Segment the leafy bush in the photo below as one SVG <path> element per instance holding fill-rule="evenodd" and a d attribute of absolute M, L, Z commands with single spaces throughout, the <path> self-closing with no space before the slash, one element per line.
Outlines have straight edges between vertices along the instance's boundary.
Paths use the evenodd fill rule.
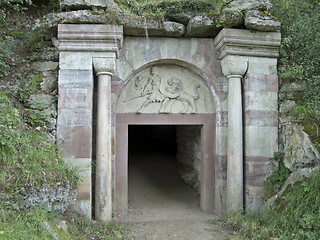
<path fill-rule="evenodd" d="M 303 1 L 295 0 L 271 0 L 273 6 L 272 14 L 277 17 L 282 24 L 281 32 L 283 37 L 280 51 L 279 74 L 279 79 L 281 84 L 288 82 L 292 82 L 296 81 L 305 82 L 306 87 L 303 91 L 302 97 L 298 94 L 296 100 L 297 104 L 295 115 L 298 116 L 297 120 L 307 127 L 305 129 L 315 143 L 320 142 L 319 128 L 320 126 L 320 41 L 320 4 L 319 0 L 307 0 Z"/>
<path fill-rule="evenodd" d="M 32 5 L 32 0 L 1 0 L 0 5 L 0 21 L 4 21 L 6 17 L 6 12 L 9 11 L 21 11 L 26 10 L 26 6 L 28 6 Z"/>

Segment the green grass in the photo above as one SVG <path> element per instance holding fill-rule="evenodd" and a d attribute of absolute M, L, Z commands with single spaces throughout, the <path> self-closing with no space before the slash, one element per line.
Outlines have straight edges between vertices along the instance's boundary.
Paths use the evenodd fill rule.
<path fill-rule="evenodd" d="M 274 206 L 263 213 L 263 215 L 249 213 L 245 215 L 238 213 L 228 216 L 225 220 L 225 224 L 237 232 L 237 236 L 232 239 L 237 239 L 268 240 L 272 238 L 278 238 L 284 240 L 302 240 L 306 239 L 311 240 L 316 240 L 320 239 L 320 172 L 319 170 L 315 170 L 311 177 L 294 185 L 287 189 L 283 196 L 282 196 L 276 200 Z"/>
<path fill-rule="evenodd" d="M 7 208 L 0 204 L 0 239 L 5 240 L 11 240 L 15 239 L 24 240 L 33 240 L 37 239 L 42 240 L 48 239 L 53 239 L 53 233 L 61 240 L 86 240 L 90 239 L 105 240 L 122 240 L 129 239 L 129 237 L 126 233 L 126 229 L 114 222 L 111 222 L 106 224 L 96 223 L 88 220 L 84 217 L 70 211 L 63 215 L 54 212 L 48 213 L 41 209 L 36 209 L 25 211 L 18 211 L 11 208 Z M 64 221 L 67 228 L 66 232 L 56 224 L 60 221 Z M 49 225 L 52 230 L 50 232 L 45 228 L 45 224 Z"/>
<path fill-rule="evenodd" d="M 8 91 L 0 90 L 0 169 L 0 187 L 7 192 L 12 193 L 18 188 L 37 187 L 45 183 L 53 185 L 57 182 L 69 181 L 71 185 L 75 185 L 79 180 L 78 171 L 66 165 L 59 153 L 57 146 L 54 142 L 48 140 L 47 133 L 43 131 L 32 128 L 24 122 L 21 114 L 18 109 L 14 107 L 13 103 L 8 96 Z"/>

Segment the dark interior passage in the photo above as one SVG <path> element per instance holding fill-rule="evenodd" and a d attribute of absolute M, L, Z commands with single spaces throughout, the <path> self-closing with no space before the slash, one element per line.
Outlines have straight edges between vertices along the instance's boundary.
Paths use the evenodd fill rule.
<path fill-rule="evenodd" d="M 164 153 L 175 155 L 177 150 L 176 137 L 176 126 L 172 125 L 173 126 L 167 125 L 130 125 L 129 128 L 129 154 L 140 152 L 144 152 L 155 153 L 159 152 Z"/>
<path fill-rule="evenodd" d="M 146 126 L 129 126 L 129 211 L 135 212 L 142 215 L 146 218 L 155 218 L 160 219 L 176 218 L 187 209 L 194 209 L 199 210 L 199 195 L 178 176 L 178 164 L 176 158 L 177 147 L 176 138 L 176 126 Z"/>

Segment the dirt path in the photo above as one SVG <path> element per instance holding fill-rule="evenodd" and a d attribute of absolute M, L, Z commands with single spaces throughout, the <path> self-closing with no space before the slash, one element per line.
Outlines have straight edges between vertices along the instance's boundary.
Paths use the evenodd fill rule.
<path fill-rule="evenodd" d="M 225 239 L 227 233 L 220 227 L 208 222 L 216 217 L 212 214 L 204 213 L 200 211 L 199 200 L 199 195 L 182 181 L 176 173 L 176 163 L 173 156 L 162 154 L 140 154 L 129 157 L 129 161 L 130 165 L 129 170 L 129 214 L 117 219 L 122 223 L 129 227 L 129 232 L 133 239 L 142 240 L 210 240 L 214 239 L 219 240 Z"/>

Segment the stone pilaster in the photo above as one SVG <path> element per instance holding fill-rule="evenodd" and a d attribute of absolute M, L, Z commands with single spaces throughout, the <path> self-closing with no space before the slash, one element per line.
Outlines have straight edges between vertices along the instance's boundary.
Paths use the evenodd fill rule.
<path fill-rule="evenodd" d="M 118 55 L 119 49 L 122 45 L 123 33 L 122 26 L 108 25 L 84 24 L 60 24 L 58 27 L 58 33 L 60 57 L 59 62 L 59 81 L 58 79 L 59 90 L 57 132 L 58 140 L 64 152 L 65 161 L 80 168 L 80 172 L 82 179 L 79 186 L 79 191 L 75 208 L 79 212 L 91 219 L 92 213 L 92 155 L 93 151 L 92 147 L 93 127 L 92 129 L 93 113 L 93 106 L 94 64 L 98 79 L 100 91 L 110 91 L 111 72 L 114 68 L 106 67 L 110 64 L 114 66 L 114 60 Z M 105 221 L 110 218 L 111 193 L 108 193 L 108 203 L 103 204 L 101 214 L 106 214 L 99 219 Z M 110 170 L 104 169 L 101 182 L 107 183 L 101 186 L 106 194 L 111 174 L 106 175 Z M 98 102 L 106 104 L 105 108 L 100 107 L 102 112 L 100 115 L 108 117 L 104 110 L 110 111 L 110 107 L 108 108 L 110 94 Z M 112 127 L 107 123 L 102 125 L 106 130 Z M 110 153 L 102 152 L 105 157 Z M 110 147 L 107 147 L 107 151 L 110 151 Z M 104 96 L 105 92 L 99 96 Z M 104 137 L 108 139 L 108 134 Z M 102 166 L 106 167 L 106 163 Z"/>
<path fill-rule="evenodd" d="M 228 81 L 228 134 L 227 157 L 227 183 L 226 204 L 227 212 L 236 211 L 241 211 L 243 208 L 243 138 L 242 105 L 242 86 L 241 81 L 243 76 L 247 70 L 247 61 L 246 57 L 228 55 L 223 58 L 222 63 L 222 70 Z"/>
<path fill-rule="evenodd" d="M 222 62 L 222 66 L 224 73 L 228 78 L 228 135 L 230 134 L 230 126 L 233 125 L 230 113 L 234 103 L 230 102 L 234 91 L 230 85 L 232 81 L 240 82 L 229 76 L 233 72 L 227 72 L 225 68 L 240 64 L 245 59 L 248 64 L 248 68 L 242 80 L 242 96 L 243 144 L 243 179 L 238 180 L 243 183 L 245 208 L 251 210 L 257 210 L 262 203 L 263 191 L 263 180 L 271 173 L 272 169 L 271 163 L 269 159 L 278 148 L 277 143 L 278 134 L 277 121 L 277 93 L 278 89 L 277 72 L 276 68 L 281 36 L 279 32 L 256 32 L 247 30 L 231 29 L 225 28 L 219 33 L 214 42 L 217 51 Z M 228 136 L 228 154 L 229 156 L 229 143 L 232 137 Z M 228 185 L 227 192 L 232 191 L 232 187 Z M 228 173 L 234 167 L 228 166 Z M 230 59 L 236 60 L 231 64 Z M 239 61 L 235 59 L 239 57 Z M 229 179 L 230 172 L 227 177 Z"/>
<path fill-rule="evenodd" d="M 111 149 L 111 78 L 114 71 L 115 61 L 115 57 L 103 58 L 97 58 L 93 57 L 93 63 L 94 69 L 98 78 L 97 109 L 97 120 L 96 143 L 96 173 L 95 196 L 95 218 L 99 221 L 106 222 L 112 220 L 112 172 Z"/>

